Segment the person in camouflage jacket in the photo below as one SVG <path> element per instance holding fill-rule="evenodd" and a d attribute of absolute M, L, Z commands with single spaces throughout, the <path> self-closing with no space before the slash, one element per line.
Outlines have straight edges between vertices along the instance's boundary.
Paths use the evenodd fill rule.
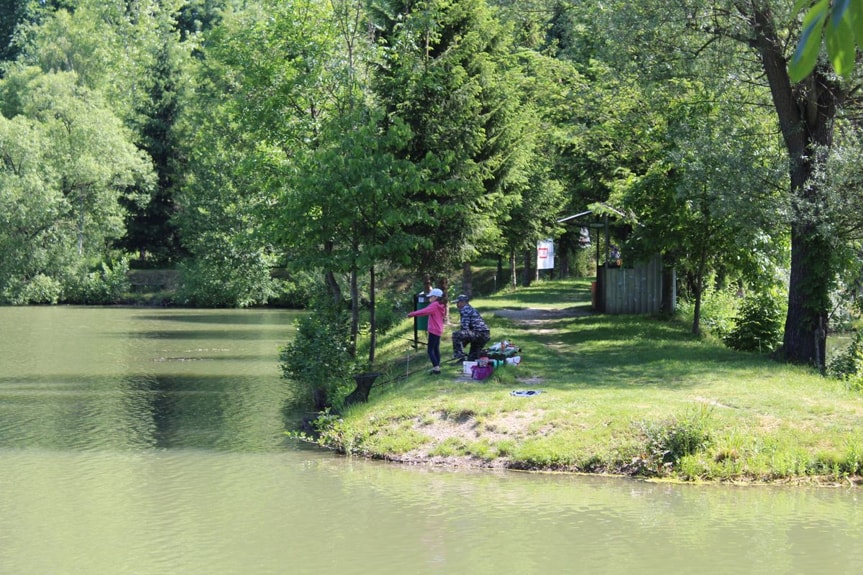
<path fill-rule="evenodd" d="M 455 301 L 460 313 L 460 329 L 452 333 L 453 353 L 454 359 L 465 360 L 476 360 L 484 346 L 490 339 L 490 330 L 481 316 L 469 303 L 469 296 L 460 294 Z M 470 352 L 466 356 L 464 349 L 465 344 L 470 344 Z"/>

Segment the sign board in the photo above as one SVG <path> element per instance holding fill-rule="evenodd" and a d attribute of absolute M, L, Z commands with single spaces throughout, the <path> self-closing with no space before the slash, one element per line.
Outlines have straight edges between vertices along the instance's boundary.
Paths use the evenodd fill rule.
<path fill-rule="evenodd" d="M 552 239 L 538 241 L 537 246 L 537 270 L 550 269 L 554 269 L 554 244 Z"/>

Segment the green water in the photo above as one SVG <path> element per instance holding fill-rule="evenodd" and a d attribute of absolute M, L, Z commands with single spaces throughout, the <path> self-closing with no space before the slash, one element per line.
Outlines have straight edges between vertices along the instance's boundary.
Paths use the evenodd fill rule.
<path fill-rule="evenodd" d="M 292 337 L 293 313 L 267 310 L 167 310 L 56 308 L 0 308 L 0 575 L 83 574 L 372 574 L 627 573 L 786 574 L 857 573 L 863 565 L 863 513 L 857 488 L 669 486 L 622 479 L 405 467 L 340 457 L 288 441 L 282 432 L 297 416 L 292 387 L 278 377 L 278 348 Z"/>

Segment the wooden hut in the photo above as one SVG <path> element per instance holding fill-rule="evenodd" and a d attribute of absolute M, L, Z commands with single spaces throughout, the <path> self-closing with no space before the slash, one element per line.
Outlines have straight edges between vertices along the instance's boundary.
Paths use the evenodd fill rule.
<path fill-rule="evenodd" d="M 630 266 L 621 266 L 617 267 L 601 266 L 597 267 L 597 280 L 594 287 L 593 307 L 597 311 L 609 314 L 655 314 L 667 309 L 674 309 L 675 304 L 676 278 L 673 270 L 664 270 L 660 256 L 655 256 L 646 262 L 640 262 Z M 664 306 L 663 297 L 671 299 Z M 663 286 L 664 282 L 672 282 L 671 286 Z"/>
<path fill-rule="evenodd" d="M 608 214 L 624 215 L 608 206 L 602 205 L 602 215 L 589 210 L 558 220 L 559 223 L 582 225 L 582 236 L 585 230 L 594 230 L 596 234 L 595 242 L 596 250 L 596 280 L 592 286 L 592 302 L 594 310 L 610 314 L 652 314 L 674 310 L 676 303 L 676 275 L 674 269 L 664 269 L 660 255 L 656 255 L 644 262 L 619 262 L 619 255 L 612 254 L 617 248 L 610 243 Z M 599 235 L 604 232 L 604 241 Z"/>

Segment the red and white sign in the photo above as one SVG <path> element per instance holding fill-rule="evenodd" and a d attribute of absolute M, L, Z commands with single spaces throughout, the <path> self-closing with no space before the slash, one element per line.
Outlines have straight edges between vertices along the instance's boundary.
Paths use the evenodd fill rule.
<path fill-rule="evenodd" d="M 554 269 L 554 247 L 553 240 L 549 239 L 547 240 L 540 240 L 537 244 L 537 270 L 548 269 Z"/>

